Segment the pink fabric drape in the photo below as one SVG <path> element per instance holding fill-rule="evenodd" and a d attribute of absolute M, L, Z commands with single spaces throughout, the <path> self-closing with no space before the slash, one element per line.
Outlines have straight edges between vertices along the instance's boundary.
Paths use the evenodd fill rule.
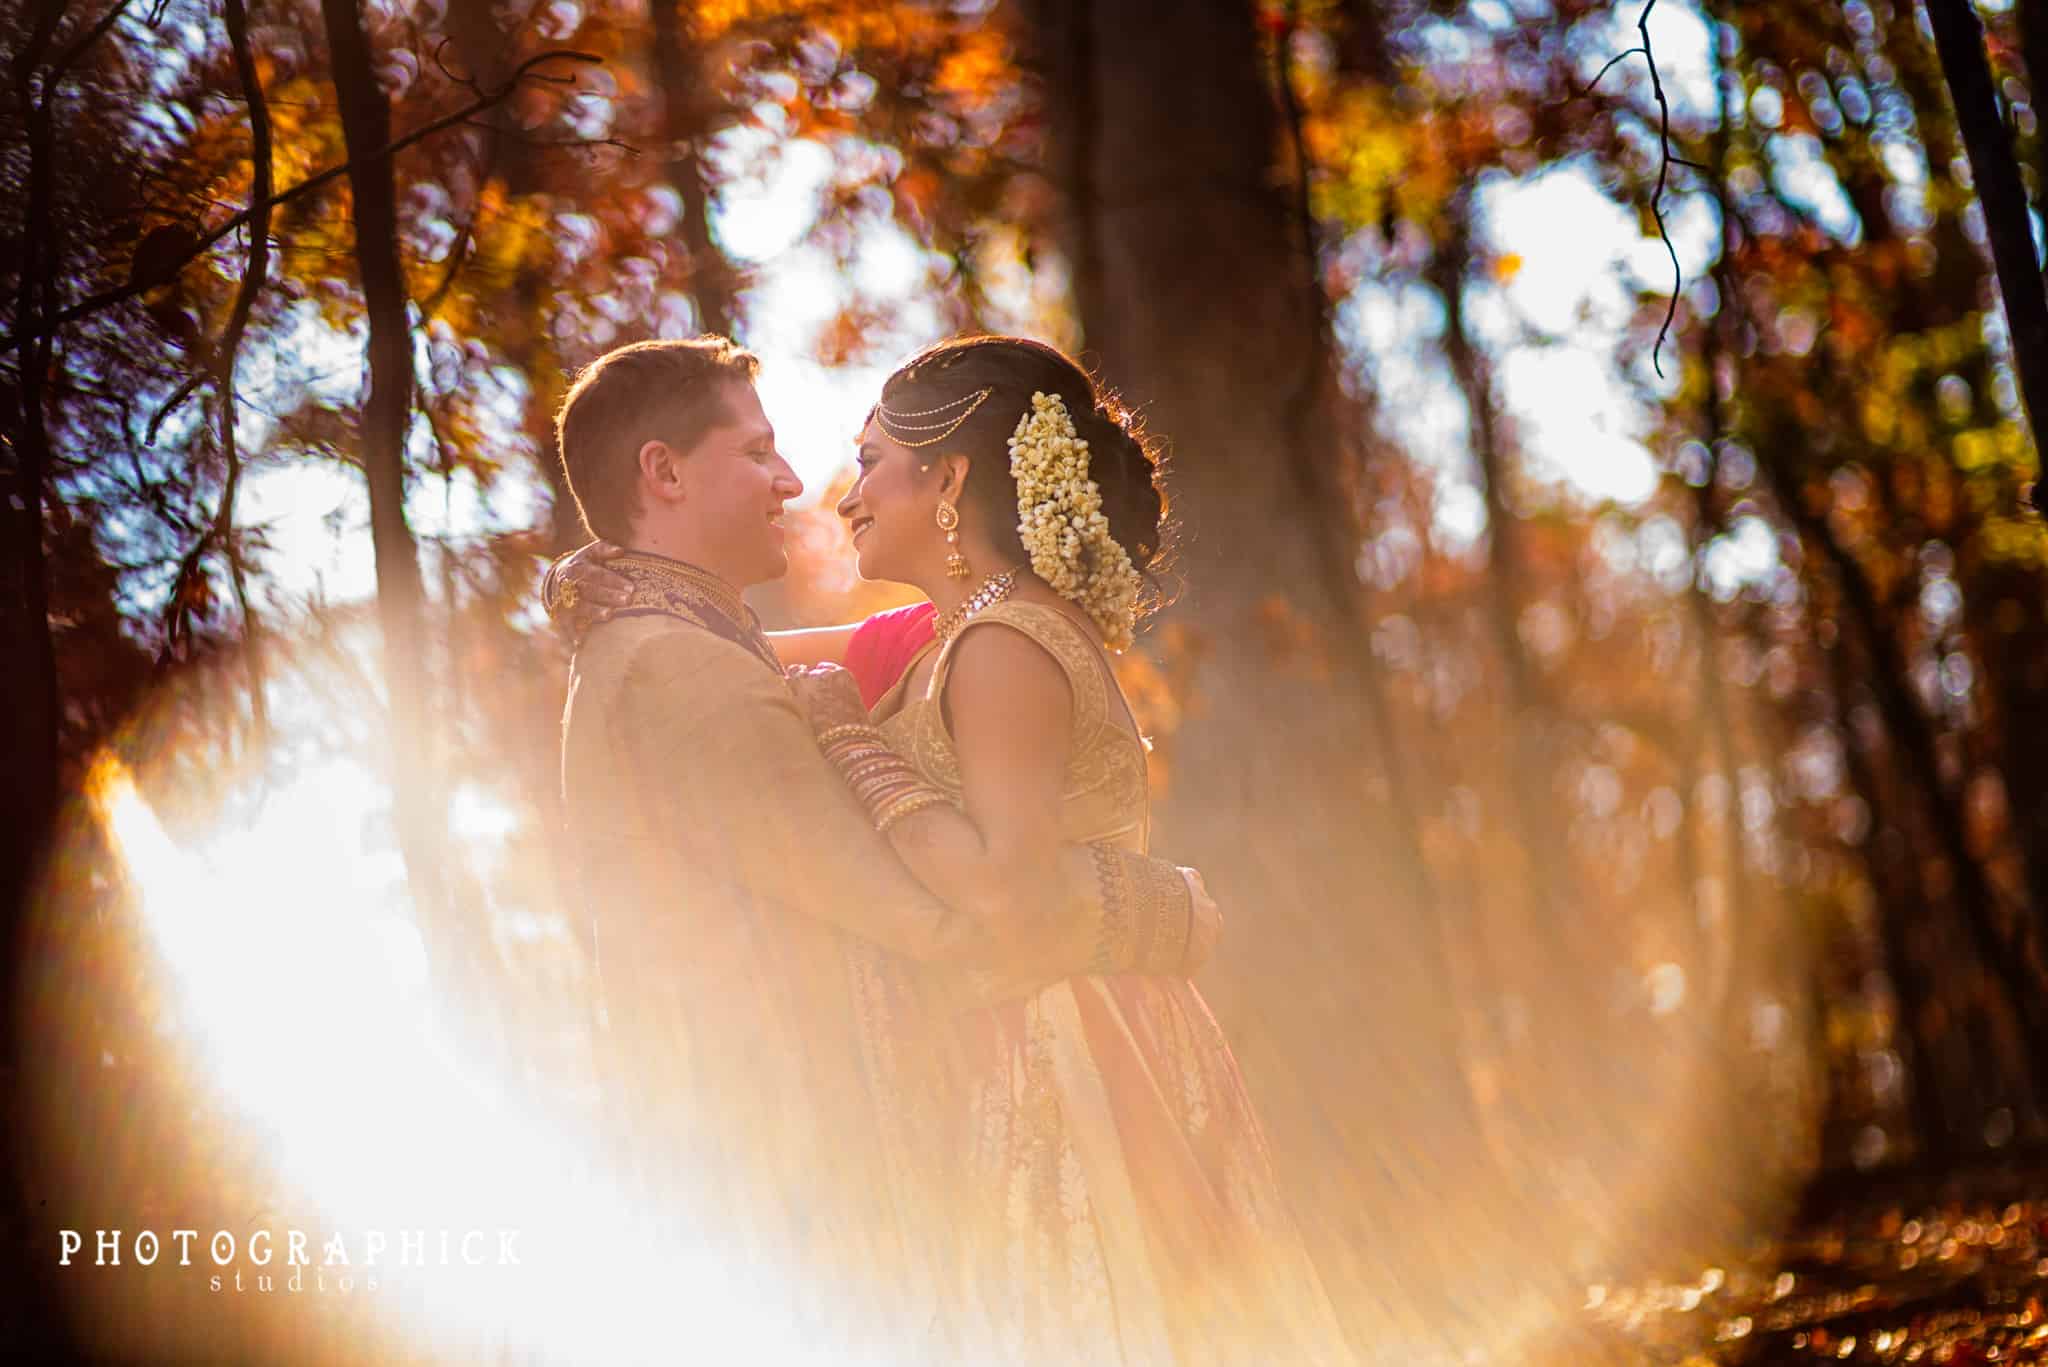
<path fill-rule="evenodd" d="M 933 621 L 937 612 L 931 603 L 926 602 L 874 614 L 861 623 L 848 643 L 846 664 L 857 680 L 864 705 L 870 708 L 898 681 L 913 658 L 933 639 Z"/>

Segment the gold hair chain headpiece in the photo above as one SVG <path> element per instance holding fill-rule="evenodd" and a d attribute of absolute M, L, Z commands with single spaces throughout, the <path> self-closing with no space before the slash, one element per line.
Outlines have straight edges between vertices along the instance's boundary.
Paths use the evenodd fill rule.
<path fill-rule="evenodd" d="M 885 434 L 902 446 L 913 448 L 935 444 L 949 436 L 971 416 L 993 393 L 992 387 L 985 387 L 973 393 L 931 409 L 909 412 L 896 411 L 883 404 L 878 404 L 875 411 L 877 420 Z"/>

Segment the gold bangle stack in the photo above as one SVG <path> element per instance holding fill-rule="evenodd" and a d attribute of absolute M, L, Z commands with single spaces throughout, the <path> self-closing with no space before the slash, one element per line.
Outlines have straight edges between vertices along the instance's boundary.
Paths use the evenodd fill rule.
<path fill-rule="evenodd" d="M 543 577 L 540 588 L 541 604 L 546 615 L 553 621 L 562 606 L 560 602 L 560 571 L 564 562 L 564 557 L 558 557 L 548 565 Z"/>
<path fill-rule="evenodd" d="M 821 749 L 828 751 L 837 743 L 852 738 L 868 739 L 878 743 L 884 742 L 880 732 L 872 723 L 861 722 L 836 725 L 818 734 L 815 740 Z"/>
<path fill-rule="evenodd" d="M 941 790 L 927 782 L 907 759 L 892 751 L 878 729 L 869 724 L 853 723 L 831 727 L 817 736 L 820 748 L 868 812 L 878 831 L 885 833 L 894 825 L 916 811 L 952 800 Z"/>
<path fill-rule="evenodd" d="M 899 821 L 917 811 L 930 807 L 947 803 L 951 800 L 943 793 L 927 786 L 921 791 L 913 791 L 896 800 L 892 805 L 875 817 L 876 830 L 884 834 Z"/>

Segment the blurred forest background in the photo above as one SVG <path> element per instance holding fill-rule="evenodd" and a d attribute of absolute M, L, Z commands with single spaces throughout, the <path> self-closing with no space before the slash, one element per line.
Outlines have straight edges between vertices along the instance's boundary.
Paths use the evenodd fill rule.
<path fill-rule="evenodd" d="M 2037 464 L 2021 395 L 2048 352 L 2038 239 L 2048 158 L 2033 91 L 2048 74 L 2048 4 L 2032 0 L 1591 3 L 1587 0 L 964 0 L 874 4 L 851 0 L 33 0 L 0 14 L 0 432 L 8 468 L 0 597 L 14 1105 L 10 1161 L 86 1183 L 143 1185 L 176 1155 L 223 1192 L 245 1177 L 226 1127 L 149 1125 L 146 1160 L 94 1148 L 183 1082 L 160 1056 L 184 1009 L 137 954 L 133 891 L 83 794 L 97 756 L 117 754 L 180 843 L 252 830 L 250 896 L 279 914 L 322 881 L 404 916 L 446 1018 L 508 1077 L 567 1104 L 580 1097 L 588 944 L 557 887 L 554 748 L 567 653 L 535 606 L 545 559 L 581 542 L 548 423 L 573 369 L 623 341 L 729 331 L 769 356 L 768 407 L 811 486 L 787 581 L 756 598 L 771 626 L 843 621 L 902 598 L 856 581 L 834 516 L 862 403 L 893 357 L 955 330 L 1029 331 L 1081 351 L 1170 443 L 1180 594 L 1121 667 L 1156 749 L 1157 850 L 1205 868 L 1231 922 L 1205 985 L 1268 1114 L 1285 1178 L 1354 1335 L 1423 1362 L 1804 1351 L 1891 1361 L 1890 1325 L 1977 1351 L 2039 1323 L 2048 1118 L 2048 536 L 2026 502 Z M 35 1176 L 7 1211 L 25 1316 L 52 1248 Z M 46 1156 L 29 1150 L 52 1097 L 67 1116 Z"/>

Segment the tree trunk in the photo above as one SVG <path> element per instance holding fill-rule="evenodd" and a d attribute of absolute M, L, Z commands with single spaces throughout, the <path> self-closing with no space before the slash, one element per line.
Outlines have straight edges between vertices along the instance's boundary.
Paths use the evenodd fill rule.
<path fill-rule="evenodd" d="M 587 538 L 556 452 L 552 417 L 567 386 L 558 363 L 538 329 L 523 333 L 519 345 L 508 347 L 506 359 L 527 375 L 535 390 L 526 410 L 526 431 L 538 451 L 535 468 L 548 485 L 550 510 L 545 554 L 552 556 L 582 544 Z M 517 36 L 498 24 L 495 0 L 450 0 L 445 23 L 457 64 L 486 89 L 500 86 L 517 66 Z M 517 201 L 544 187 L 539 163 L 544 152 L 517 125 L 512 102 L 505 100 L 478 117 L 474 134 L 484 172 L 478 179 L 478 195 L 492 179 L 501 181 L 509 200 Z M 524 265 L 513 271 L 501 294 L 500 307 L 534 318 L 544 316 L 554 284 L 545 272 Z"/>
<path fill-rule="evenodd" d="M 350 169 L 352 223 L 368 322 L 369 387 L 362 418 L 363 460 L 368 482 L 378 601 L 392 730 L 394 815 L 419 921 L 435 970 L 447 980 L 460 974 L 460 953 L 448 931 L 437 856 L 442 815 L 435 783 L 421 574 L 416 544 L 404 510 L 406 445 L 412 410 L 412 345 L 399 249 L 395 184 L 391 157 L 377 154 L 390 143 L 389 107 L 374 74 L 371 48 L 357 0 L 323 0 L 322 7 Z"/>
<path fill-rule="evenodd" d="M 2037 113 L 2043 100 L 2048 98 L 2048 0 L 2020 0 L 2017 14 L 2018 32 L 2022 61 L 2025 67 L 2031 102 Z M 2034 197 L 2037 207 L 2048 211 L 2048 140 L 2038 136 L 2032 140 L 2033 149 Z"/>
<path fill-rule="evenodd" d="M 24 905 L 55 803 L 57 763 L 57 698 L 54 651 L 48 620 L 48 591 L 43 549 L 43 520 L 39 491 L 47 458 L 28 449 L 47 438 L 30 412 L 42 402 L 23 385 L 7 396 L 20 418 L 9 443 L 11 462 L 0 501 L 0 546 L 4 546 L 4 563 L 0 563 L 0 655 L 9 661 L 0 690 L 0 712 L 5 718 L 4 750 L 9 776 L 0 813 L 0 911 L 10 918 Z"/>
<path fill-rule="evenodd" d="M 1702 328 L 1702 439 L 1709 453 L 1709 469 L 1693 495 L 1696 519 L 1689 551 L 1694 563 L 1725 523 L 1715 492 L 1722 441 L 1732 433 L 1733 383 L 1724 394 L 1721 380 L 1724 363 L 1739 363 L 1739 351 L 1731 345 L 1730 331 L 1737 314 L 1732 264 L 1738 245 L 1738 230 L 1726 195 L 1730 131 L 1743 98 L 1741 82 L 1726 73 L 1718 35 L 1710 45 L 1712 83 L 1719 117 L 1711 138 L 1707 182 L 1718 220 L 1718 253 L 1710 272 L 1720 303 Z M 1716 914 L 1720 946 L 1725 950 L 1734 934 L 1737 909 L 1763 907 L 1767 902 L 1751 872 L 1733 802 L 1738 776 L 1734 704 L 1725 685 L 1721 632 L 1709 593 L 1696 574 L 1686 592 L 1687 608 L 1699 641 L 1699 687 L 1705 724 L 1712 733 L 1713 766 L 1731 793 L 1731 804 L 1722 824 L 1721 864 L 1726 878 L 1726 893 Z M 1689 783 L 1684 793 L 1688 829 L 1698 820 L 1699 790 Z M 1728 1005 L 1728 977 L 1724 969 L 1713 982 L 1715 998 Z M 1709 923 L 1705 907 L 1701 907 L 1703 930 Z M 1731 956 L 1724 952 L 1713 961 L 1722 964 Z"/>
<path fill-rule="evenodd" d="M 271 123 L 242 0 L 225 0 L 224 10 L 237 76 L 249 106 L 251 130 L 251 182 L 247 256 L 229 321 L 218 344 L 213 361 L 217 432 L 226 472 L 212 532 L 226 561 L 242 621 L 242 647 L 250 697 L 254 744 L 260 754 L 269 748 L 270 731 L 261 629 L 252 607 L 243 553 L 236 537 L 235 517 L 242 462 L 238 442 L 235 373 L 241 342 L 255 305 L 268 279 L 273 176 Z"/>
<path fill-rule="evenodd" d="M 1872 695 L 1915 791 L 1924 795 L 1925 815 L 1939 855 L 1948 867 L 1954 904 L 1979 963 L 2015 1015 L 2021 1043 L 2016 1047 L 2018 1070 L 2034 1100 L 2044 1095 L 2043 1061 L 2048 1058 L 2048 1006 L 2032 988 L 2029 965 L 2015 940 L 2001 931 L 1996 894 L 1970 844 L 1964 821 L 1963 798 L 1943 784 L 1934 730 L 1908 689 L 1905 656 L 1893 636 L 1873 587 L 1858 561 L 1835 539 L 1824 518 L 1809 509 L 1766 443 L 1759 443 L 1759 465 L 1782 511 L 1797 529 L 1809 553 L 1829 565 L 1842 593 L 1844 629 L 1855 633 L 1872 668 L 1869 679 Z"/>
<path fill-rule="evenodd" d="M 1974 573 L 1966 603 L 1973 639 L 1981 652 L 1988 690 L 1995 698 L 2003 752 L 1999 760 L 2014 831 L 2024 856 L 2031 907 L 2025 981 L 2035 986 L 2029 997 L 2038 998 L 2048 954 L 2048 780 L 2038 752 L 2048 732 L 2048 635 L 2037 612 L 2045 581 L 2035 565 L 2015 561 L 1980 565 Z M 2048 300 L 2036 254 L 2026 196 L 2008 128 L 2000 117 L 1978 19 L 1967 3 L 1957 6 L 1934 0 L 1928 6 L 1941 65 L 1984 218 L 2012 342 L 2014 364 L 2038 452 L 2043 418 L 2048 418 Z M 2017 17 L 2036 108 L 2048 83 L 2048 0 L 2025 0 Z M 2038 1040 L 2037 1077 L 2048 1077 L 2048 1037 Z M 2048 153 L 2036 137 L 2036 176 L 2048 173 Z M 2036 184 L 2037 195 L 2048 192 L 2048 184 Z"/>
<path fill-rule="evenodd" d="M 1975 519 L 1929 518 L 1924 504 L 1892 499 L 1895 472 L 1910 474 L 1919 457 L 1864 443 L 1854 422 L 1815 427 L 1763 408 L 1743 433 L 1807 551 L 1803 573 L 1817 599 L 1838 600 L 1845 650 L 1860 645 L 1871 705 L 1884 723 L 1878 789 L 1863 794 L 1876 811 L 1889 812 L 1890 835 L 1881 821 L 1861 853 L 1880 902 L 1913 897 L 1898 870 L 1946 865 L 1955 875 L 1918 902 L 1911 934 L 1884 927 L 1888 940 L 1915 946 L 1930 958 L 1918 967 L 1892 966 L 1933 1002 L 1917 1024 L 1946 1018 L 1944 1037 L 1906 1041 L 1918 1056 L 1921 1090 L 1941 1103 L 1938 1125 L 1921 1109 L 1917 1124 L 1950 1135 L 1958 1152 L 1975 1146 L 1989 1106 L 2015 1102 L 2027 1132 L 2025 1093 L 2040 1094 L 2041 1058 L 2026 1063 L 2028 1037 L 2048 1046 L 2048 1023 L 2036 1007 L 2048 843 L 2048 784 L 2037 778 L 2040 703 L 2022 662 L 2038 656 L 2034 609 L 2042 593 L 2031 568 L 1986 562 Z M 1968 630 L 1982 654 L 1978 721 L 1995 745 L 2032 906 L 2011 908 L 2004 881 L 1991 877 L 1962 815 L 1969 789 L 1941 772 L 1941 745 L 1969 739 L 1927 715 L 1913 691 L 1908 644 L 1916 634 L 1910 590 L 1876 595 L 1865 559 L 1907 557 L 1935 537 L 1957 545 Z M 1907 337 L 1965 321 L 1982 279 L 1982 252 L 1964 233 L 1960 212 L 1943 210 L 1931 226 L 1934 272 L 1901 278 L 1887 318 L 1890 333 Z M 1912 4 L 1885 9 L 1882 41 L 1902 91 L 1919 114 L 1918 133 L 1931 166 L 1948 167 L 1968 148 L 1942 109 L 1946 81 L 1939 54 L 1920 31 Z M 1882 552 L 1839 543 L 1817 503 L 1807 505 L 1820 469 L 1854 460 L 1875 473 Z M 1861 223 L 1865 247 L 1901 246 L 1907 234 L 1887 211 L 1883 170 L 1851 157 L 1836 166 Z M 1866 384 L 1867 375 L 1816 347 L 1810 384 L 1824 403 Z M 1720 290 L 1724 310 L 1748 307 L 1733 284 Z M 2012 1034 L 2023 1043 L 2002 1053 L 1984 1042 Z M 1712 178 L 1725 220 L 1732 209 L 1718 174 Z M 1732 24 L 1734 6 L 1715 4 L 1709 15 Z M 1982 393 L 1989 367 L 1965 374 Z"/>
<path fill-rule="evenodd" d="M 46 410 L 55 348 L 60 235 L 56 226 L 57 91 L 74 64 L 105 36 L 127 5 L 121 0 L 47 61 L 65 7 L 47 4 L 13 65 L 12 110 L 26 127 L 27 173 L 14 326 L 19 344 L 17 379 L 0 394 L 8 430 L 0 433 L 7 477 L 0 485 L 0 671 L 0 707 L 7 725 L 0 761 L 7 765 L 0 801 L 0 943 L 8 947 L 0 974 L 0 1174 L 23 1174 L 30 1097 L 22 1070 L 30 1045 L 18 1006 L 30 974 L 45 967 L 15 953 L 30 916 L 59 798 L 61 698 L 52 630 L 44 503 L 54 455 Z M 47 1228 L 44 1213 L 27 1207 L 28 1188 L 10 1180 L 0 1198 L 0 1313 L 19 1352 L 57 1357 L 65 1346 L 67 1327 L 53 1306 L 40 1251 L 31 1251 Z"/>
<path fill-rule="evenodd" d="M 1940 991 L 1931 967 L 1934 951 L 1921 926 L 1930 902 L 1905 825 L 1894 818 L 1892 795 L 1847 717 L 1856 700 L 1855 677 L 1848 660 L 1850 642 L 1838 641 L 1826 652 L 1846 764 L 1854 790 L 1863 796 L 1870 811 L 1871 833 L 1863 848 L 1868 875 L 1878 910 L 1878 928 L 1890 980 L 1899 1000 L 1897 1032 L 1906 1064 L 1909 1112 L 1917 1132 L 1916 1159 L 1951 1159 L 1960 1148 L 1959 1139 L 1973 1128 L 1968 1104 L 1949 1100 L 1970 1090 L 1969 1069 L 1947 1069 L 1940 1062 L 1954 1051 L 1936 1047 L 1935 1026 L 1941 1006 Z M 1887 669 L 1884 661 L 1861 660 L 1865 669 Z"/>
<path fill-rule="evenodd" d="M 703 56 L 686 34 L 679 0 L 651 0 L 653 74 L 661 88 L 663 104 L 663 155 L 665 177 L 682 200 L 681 243 L 688 254 L 690 286 L 701 331 L 730 336 L 735 325 L 735 273 L 711 237 L 709 223 L 709 196 L 699 154 L 719 104 L 705 68 Z"/>
<path fill-rule="evenodd" d="M 1982 28 L 1970 0 L 1925 0 L 1943 71 L 1970 164 L 1973 183 L 1983 215 L 2004 307 L 2021 394 L 2038 444 L 2041 422 L 2048 419 L 2048 294 L 2036 252 L 2028 204 L 2009 132 L 2001 119 Z"/>
<path fill-rule="evenodd" d="M 1337 62 L 1340 70 L 1356 74 L 1384 87 L 1392 85 L 1399 77 L 1392 58 L 1386 22 L 1380 0 L 1341 0 L 1337 7 L 1343 18 L 1337 36 Z"/>
<path fill-rule="evenodd" d="M 8 435 L 9 478 L 0 510 L 6 560 L 0 568 L 0 644 L 7 660 L 4 706 L 8 729 L 7 750 L 12 778 L 0 787 L 6 794 L 0 829 L 0 906 L 10 918 L 0 928 L 11 936 L 16 911 L 26 904 L 55 805 L 57 792 L 59 699 L 44 550 L 44 487 L 52 457 L 45 405 L 52 350 L 50 315 L 56 241 L 52 223 L 54 136 L 52 100 L 47 89 L 36 99 L 25 74 L 15 94 L 28 129 L 29 159 L 16 329 L 26 337 L 19 351 L 19 380 L 10 387 L 12 430 Z M 51 36 L 39 26 L 40 43 L 22 54 L 18 69 L 33 73 Z"/>
<path fill-rule="evenodd" d="M 1520 589 L 1528 558 L 1523 547 L 1522 526 L 1509 497 L 1508 457 L 1489 361 L 1469 334 L 1463 292 L 1471 266 L 1470 195 L 1461 191 L 1449 212 L 1449 227 L 1425 274 L 1442 299 L 1445 315 L 1444 347 L 1454 379 L 1466 402 L 1473 450 L 1483 480 L 1487 511 L 1488 567 L 1484 604 L 1504 685 L 1514 751 L 1505 759 L 1513 801 L 1512 829 L 1526 861 L 1531 912 L 1542 922 L 1559 926 L 1565 914 L 1570 878 L 1563 866 L 1564 840 L 1551 791 L 1553 759 L 1543 738 L 1555 719 L 1520 636 L 1520 619 L 1525 606 Z"/>
<path fill-rule="evenodd" d="M 1088 356 L 1169 443 L 1172 513 L 1181 525 L 1183 597 L 1168 618 L 1196 635 L 1202 653 L 1183 725 L 1170 739 L 1171 787 L 1156 808 L 1155 848 L 1202 865 L 1233 923 L 1208 988 L 1274 1131 L 1276 1155 L 1341 1305 L 1353 1277 L 1385 1279 L 1390 1269 L 1367 1262 L 1398 1225 L 1412 1269 L 1418 1252 L 1448 1268 L 1449 1248 L 1431 1249 L 1433 1196 L 1485 1182 L 1490 1172 L 1459 1066 L 1457 1013 L 1439 957 L 1417 855 L 1386 799 L 1390 755 L 1377 733 L 1354 569 L 1358 526 L 1339 448 L 1322 300 L 1301 230 L 1272 174 L 1279 134 L 1250 5 L 1179 6 L 1143 0 L 1046 0 L 1040 30 L 1069 258 Z M 1356 965 L 1357 979 L 1339 982 L 1330 963 Z"/>

